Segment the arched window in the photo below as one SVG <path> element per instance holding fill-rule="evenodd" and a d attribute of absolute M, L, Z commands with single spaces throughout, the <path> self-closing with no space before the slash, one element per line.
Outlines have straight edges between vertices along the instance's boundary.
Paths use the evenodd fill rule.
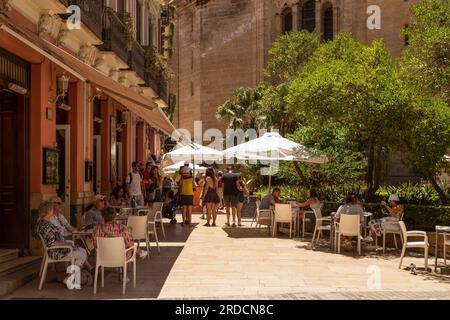
<path fill-rule="evenodd" d="M 324 7 L 323 12 L 323 39 L 324 41 L 328 41 L 333 40 L 333 35 L 334 37 L 333 30 L 333 8 L 331 3 L 327 3 Z"/>
<path fill-rule="evenodd" d="M 305 2 L 302 8 L 302 29 L 309 30 L 307 31 L 313 32 L 315 29 L 316 22 L 315 15 L 315 2 L 314 0 L 310 0 L 306 2 Z"/>
<path fill-rule="evenodd" d="M 286 8 L 282 13 L 282 34 L 287 33 L 293 30 L 293 17 L 291 8 Z"/>

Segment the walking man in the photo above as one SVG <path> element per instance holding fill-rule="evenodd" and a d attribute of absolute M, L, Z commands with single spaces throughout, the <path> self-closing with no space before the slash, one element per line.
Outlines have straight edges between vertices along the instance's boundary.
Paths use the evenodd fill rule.
<path fill-rule="evenodd" d="M 236 227 L 236 218 L 237 208 L 239 201 L 239 196 L 240 188 L 239 183 L 240 173 L 233 173 L 233 169 L 232 166 L 227 166 L 227 173 L 223 174 L 222 178 L 223 188 L 223 193 L 224 205 L 226 209 L 227 221 L 226 225 L 230 227 L 230 210 L 233 218 L 233 222 L 232 227 Z M 241 219 L 238 217 L 239 224 Z"/>
<path fill-rule="evenodd" d="M 143 180 L 140 171 L 140 166 L 139 162 L 133 162 L 132 165 L 132 172 L 129 173 L 126 178 L 126 188 L 129 196 L 132 198 L 134 197 L 136 201 L 139 206 L 144 206 L 144 198 L 142 190 L 143 186 Z"/>

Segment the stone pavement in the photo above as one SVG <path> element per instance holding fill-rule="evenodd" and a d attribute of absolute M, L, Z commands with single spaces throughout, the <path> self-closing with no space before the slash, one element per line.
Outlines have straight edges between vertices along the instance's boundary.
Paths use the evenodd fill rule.
<path fill-rule="evenodd" d="M 166 224 L 167 239 L 162 245 L 160 254 L 153 249 L 149 260 L 138 260 L 138 282 L 135 290 L 128 284 L 126 296 L 121 295 L 121 284 L 115 278 L 105 281 L 105 289 L 100 287 L 97 296 L 92 295 L 92 286 L 78 291 L 69 291 L 62 284 L 48 281 L 41 292 L 37 291 L 37 280 L 21 288 L 7 298 L 14 299 L 28 298 L 49 299 L 240 299 L 437 299 L 450 299 L 450 277 L 423 270 L 423 260 L 421 256 L 407 256 L 404 260 L 404 268 L 414 262 L 419 269 L 418 274 L 413 276 L 408 270 L 397 268 L 399 251 L 390 251 L 384 256 L 378 252 L 366 252 L 360 257 L 355 254 L 355 248 L 350 247 L 338 254 L 331 252 L 326 240 L 314 251 L 307 240 L 269 237 L 266 231 L 250 228 L 250 222 L 244 222 L 243 228 L 221 228 L 225 218 L 220 214 L 218 227 L 204 227 L 204 221 L 195 216 L 196 227 L 191 229 L 177 225 Z M 429 267 L 433 267 L 433 261 L 431 257 Z"/>

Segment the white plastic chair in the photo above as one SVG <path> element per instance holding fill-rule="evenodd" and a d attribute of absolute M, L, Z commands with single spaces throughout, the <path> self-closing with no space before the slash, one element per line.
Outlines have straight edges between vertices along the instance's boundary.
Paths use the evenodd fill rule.
<path fill-rule="evenodd" d="M 333 241 L 332 227 L 331 223 L 331 217 L 322 217 L 321 210 L 320 208 L 313 210 L 316 218 L 315 227 L 311 243 L 314 245 L 314 241 L 318 242 L 322 233 L 322 231 L 328 231 L 330 234 L 330 245 L 332 245 Z M 324 225 L 323 222 L 327 222 L 329 224 Z M 317 237 L 316 239 L 316 235 L 317 233 Z"/>
<path fill-rule="evenodd" d="M 70 262 L 72 266 L 74 264 L 73 247 L 70 245 L 54 245 L 48 248 L 45 242 L 41 235 L 39 235 L 42 244 L 43 256 L 41 264 L 40 272 L 39 274 L 41 278 L 39 283 L 38 290 L 41 290 L 47 274 L 48 265 L 61 262 Z M 66 256 L 58 260 L 51 259 L 49 256 L 49 250 L 53 249 L 69 249 L 70 251 Z"/>
<path fill-rule="evenodd" d="M 273 236 L 274 238 L 277 232 L 277 227 L 278 223 L 289 223 L 290 226 L 289 237 L 292 237 L 293 222 L 292 209 L 291 204 L 277 204 L 279 203 L 275 204 L 274 216 L 273 227 Z"/>
<path fill-rule="evenodd" d="M 148 231 L 147 216 L 130 216 L 128 219 L 127 223 L 127 227 L 129 228 L 131 235 L 136 242 L 137 240 L 137 247 L 140 248 L 140 240 L 144 240 L 146 244 L 147 251 L 151 250 L 150 249 L 149 239 L 148 235 Z M 147 255 L 148 260 L 149 259 L 149 255 Z"/>
<path fill-rule="evenodd" d="M 386 236 L 387 234 L 391 234 L 393 235 L 395 248 L 398 249 L 396 235 L 399 235 L 400 237 L 401 242 L 403 242 L 401 229 L 398 222 L 403 220 L 403 213 L 400 217 L 399 221 L 388 221 L 384 221 L 383 226 L 383 254 L 385 254 L 386 242 Z"/>
<path fill-rule="evenodd" d="M 107 238 L 99 237 L 96 239 L 97 243 L 97 250 L 94 283 L 94 294 L 98 293 L 97 292 L 98 268 L 101 267 L 101 286 L 104 287 L 104 267 L 114 268 L 123 267 L 123 288 L 122 293 L 125 294 L 127 277 L 127 267 L 129 263 L 133 263 L 133 288 L 136 288 L 136 253 L 137 249 L 136 245 L 127 249 L 125 247 L 124 237 L 117 237 Z M 132 253 L 131 257 L 127 258 L 128 251 Z"/>
<path fill-rule="evenodd" d="M 273 213 L 271 209 L 260 209 L 260 201 L 256 201 L 256 212 L 254 220 L 255 222 L 255 228 L 259 228 L 260 229 L 262 225 L 263 225 L 267 226 L 269 234 L 270 234 L 270 229 L 272 225 L 273 221 Z"/>
<path fill-rule="evenodd" d="M 428 250 L 429 246 L 427 233 L 423 231 L 407 231 L 404 221 L 399 222 L 402 234 L 403 240 L 403 246 L 400 260 L 398 268 L 400 269 L 406 252 L 406 249 L 411 248 L 420 248 L 424 249 L 425 269 L 429 268 L 428 267 Z M 408 242 L 408 237 L 418 237 L 423 238 L 423 241 L 416 241 Z"/>
<path fill-rule="evenodd" d="M 153 235 L 155 239 L 155 241 L 157 245 L 158 252 L 160 252 L 160 250 L 157 232 L 156 227 L 156 223 L 157 213 L 155 209 L 151 208 L 152 209 L 147 210 L 147 229 L 148 235 Z M 149 242 L 149 252 L 150 250 L 150 240 Z"/>
<path fill-rule="evenodd" d="M 156 211 L 156 215 L 155 222 L 156 222 L 160 223 L 162 231 L 163 237 L 165 240 L 165 232 L 164 227 L 162 214 L 163 206 L 163 202 L 154 202 L 152 208 Z"/>
<path fill-rule="evenodd" d="M 314 210 L 307 210 L 303 212 L 302 227 L 302 238 L 304 238 L 305 232 L 305 230 L 306 222 L 310 222 L 312 220 L 306 216 L 309 214 L 315 214 Z M 322 210 L 324 204 L 322 203 L 319 204 L 319 209 Z M 298 224 L 298 229 L 299 229 L 299 225 Z M 299 230 L 298 231 L 299 234 Z"/>
<path fill-rule="evenodd" d="M 337 245 L 338 253 L 340 253 L 341 236 L 346 236 L 357 237 L 357 246 L 358 254 L 361 255 L 361 216 L 356 214 L 354 215 L 344 214 L 340 214 L 340 222 L 335 222 L 335 240 L 337 241 Z"/>

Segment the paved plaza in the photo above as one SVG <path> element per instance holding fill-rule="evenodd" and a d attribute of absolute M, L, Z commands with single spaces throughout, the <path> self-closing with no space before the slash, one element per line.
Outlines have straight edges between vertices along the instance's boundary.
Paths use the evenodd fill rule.
<path fill-rule="evenodd" d="M 403 270 L 396 269 L 399 259 L 399 251 L 391 250 L 384 256 L 379 252 L 363 252 L 363 256 L 357 256 L 355 248 L 344 247 L 341 254 L 332 253 L 326 240 L 313 251 L 308 240 L 288 239 L 286 235 L 276 238 L 270 237 L 264 229 L 260 231 L 250 227 L 250 222 L 244 222 L 244 227 L 240 228 L 204 227 L 205 222 L 195 215 L 194 219 L 196 226 L 190 229 L 179 224 L 175 225 L 166 224 L 166 239 L 161 244 L 161 254 L 153 245 L 149 260 L 138 260 L 137 288 L 133 289 L 130 282 L 125 297 L 121 293 L 121 285 L 118 278 L 110 275 L 106 278 L 105 287 L 101 289 L 99 281 L 98 295 L 94 296 L 92 287 L 86 287 L 77 291 L 70 291 L 52 278 L 51 273 L 42 291 L 37 290 L 37 279 L 16 291 L 7 298 L 12 299 L 189 299 L 450 299 L 450 277 L 430 272 L 423 272 L 423 257 L 406 256 Z M 419 269 L 417 275 L 413 275 L 405 268 L 411 263 L 415 263 Z M 225 218 L 223 214 L 219 216 L 219 226 L 223 225 Z M 430 268 L 434 267 L 434 260 L 430 257 Z"/>

